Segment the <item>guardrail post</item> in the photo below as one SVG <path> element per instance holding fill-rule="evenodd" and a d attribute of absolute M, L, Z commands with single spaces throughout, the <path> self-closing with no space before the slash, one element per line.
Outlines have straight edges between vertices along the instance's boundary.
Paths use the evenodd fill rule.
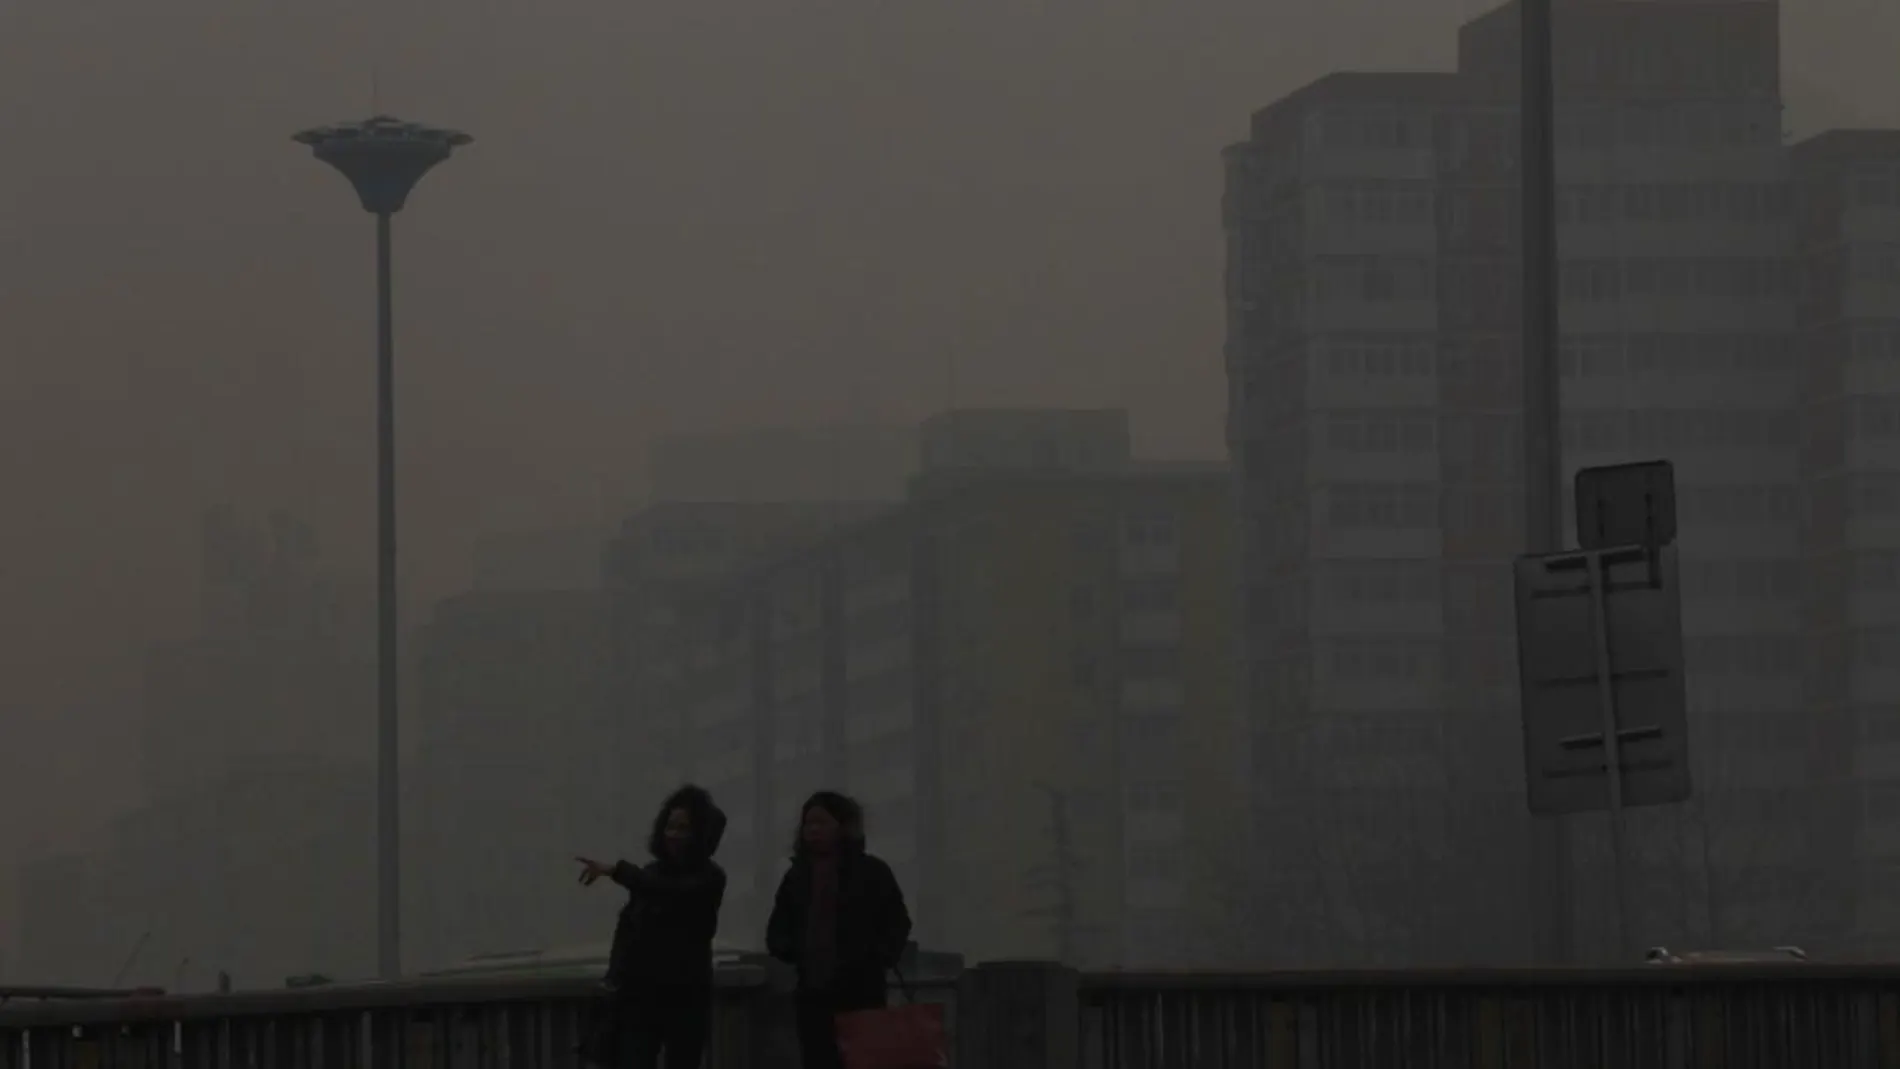
<path fill-rule="evenodd" d="M 957 1064 L 964 1069 L 1071 1069 L 1079 1064 L 1079 1028 L 1080 1012 L 1077 971 L 1049 961 L 983 963 L 967 969 L 959 980 L 957 1002 Z"/>

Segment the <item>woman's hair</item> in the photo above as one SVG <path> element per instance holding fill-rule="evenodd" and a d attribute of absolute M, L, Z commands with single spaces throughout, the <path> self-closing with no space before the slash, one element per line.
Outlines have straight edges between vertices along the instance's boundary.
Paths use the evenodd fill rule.
<path fill-rule="evenodd" d="M 833 817 L 840 826 L 840 845 L 846 848 L 862 848 L 865 840 L 863 807 L 854 799 L 837 791 L 821 790 L 810 796 L 799 809 L 794 835 L 793 856 L 800 857 L 808 853 L 803 836 L 803 827 L 806 814 L 815 808 L 821 809 Z"/>
<path fill-rule="evenodd" d="M 723 818 L 719 813 L 709 792 L 695 785 L 689 784 L 676 789 L 664 800 L 651 825 L 648 843 L 648 851 L 656 860 L 668 857 L 665 845 L 665 829 L 673 809 L 686 809 L 690 820 L 692 840 L 688 849 L 688 854 L 709 856 L 717 847 L 723 828 Z"/>

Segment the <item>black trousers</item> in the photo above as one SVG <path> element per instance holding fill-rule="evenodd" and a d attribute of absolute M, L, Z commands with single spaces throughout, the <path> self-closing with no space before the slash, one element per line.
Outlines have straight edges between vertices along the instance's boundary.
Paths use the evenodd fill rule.
<path fill-rule="evenodd" d="M 617 1026 L 615 1066 L 619 1069 L 700 1069 L 710 1032 L 711 1018 L 711 990 L 705 987 L 689 986 L 681 987 L 656 987 L 620 993 L 616 1007 Z"/>
<path fill-rule="evenodd" d="M 875 989 L 844 992 L 799 990 L 796 999 L 796 1021 L 802 1069 L 842 1069 L 842 1059 L 837 1042 L 836 1018 L 839 1014 L 863 1010 L 883 1008 L 888 1004 L 882 985 Z"/>

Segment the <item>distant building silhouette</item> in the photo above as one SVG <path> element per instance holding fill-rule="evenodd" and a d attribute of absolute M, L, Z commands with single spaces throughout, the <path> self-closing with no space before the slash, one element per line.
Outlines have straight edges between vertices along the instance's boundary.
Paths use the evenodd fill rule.
<path fill-rule="evenodd" d="M 421 969 L 440 966 L 473 954 L 562 945 L 598 936 L 603 922 L 599 902 L 575 895 L 570 881 L 560 879 L 576 852 L 634 849 L 633 828 L 648 816 L 618 808 L 643 749 L 637 722 L 612 704 L 609 603 L 601 590 L 478 590 L 440 601 L 418 635 L 418 742 L 413 756 L 408 846 L 411 919 L 406 925 L 405 958 Z"/>
<path fill-rule="evenodd" d="M 147 797 L 154 800 L 174 791 L 193 790 L 245 762 L 273 754 L 327 755 L 339 759 L 368 758 L 374 727 L 366 711 L 373 708 L 369 603 L 365 593 L 320 570 L 314 536 L 308 526 L 283 513 L 273 513 L 264 529 L 245 529 L 225 510 L 215 510 L 205 517 L 202 630 L 192 638 L 148 651 L 143 699 L 142 778 Z"/>
<path fill-rule="evenodd" d="M 784 501 L 664 502 L 635 512 L 607 542 L 592 545 L 595 582 L 582 587 L 568 538 L 524 538 L 497 542 L 477 576 L 477 589 L 440 601 L 418 635 L 418 740 L 413 756 L 405 850 L 411 859 L 406 954 L 426 968 L 468 957 L 579 942 L 601 935 L 604 914 L 598 897 L 576 896 L 565 874 L 575 852 L 642 852 L 654 802 L 675 784 L 680 766 L 678 718 L 664 704 L 673 682 L 655 667 L 669 663 L 682 602 L 759 560 L 889 506 L 875 503 Z M 471 886 L 459 873 L 496 870 Z"/>
<path fill-rule="evenodd" d="M 606 532 L 592 527 L 572 528 L 514 533 L 478 538 L 475 549 L 474 589 L 486 591 L 517 590 L 597 590 L 601 588 L 601 549 Z"/>
<path fill-rule="evenodd" d="M 31 852 L 19 859 L 17 870 L 17 933 L 14 940 L 15 952 L 9 963 L 8 982 L 25 985 L 105 986 L 110 980 L 111 948 L 104 944 L 101 927 L 98 857 L 71 850 L 58 852 Z"/>
<path fill-rule="evenodd" d="M 199 635 L 149 650 L 142 700 L 141 805 L 114 820 L 96 851 L 28 868 L 21 928 L 70 945 L 72 980 L 107 987 L 123 969 L 126 983 L 208 990 L 221 968 L 247 984 L 271 986 L 284 975 L 319 970 L 336 975 L 367 975 L 373 966 L 372 774 L 366 759 L 373 731 L 367 602 L 320 569 L 311 528 L 284 513 L 273 513 L 262 527 L 244 527 L 227 508 L 206 513 L 203 530 L 203 600 Z M 93 934 L 83 941 L 69 930 L 74 922 Z"/>
<path fill-rule="evenodd" d="M 668 434 L 657 438 L 649 446 L 650 497 L 657 502 L 700 503 L 759 503 L 797 501 L 892 501 L 901 497 L 906 481 L 918 468 L 917 436 L 914 428 L 855 425 Z"/>
<path fill-rule="evenodd" d="M 1233 943 L 1217 882 L 1240 824 L 1240 724 L 1232 693 L 1231 522 L 1224 469 L 1131 465 L 1125 413 L 951 412 L 924 425 L 926 467 L 905 504 L 844 527 L 678 600 L 670 639 L 646 665 L 651 678 L 667 681 L 639 707 L 678 721 L 680 776 L 708 785 L 734 815 L 722 854 L 733 877 L 726 904 L 728 938 L 756 937 L 782 870 L 799 800 L 818 785 L 843 786 L 867 804 L 872 846 L 903 878 L 925 941 L 973 955 L 1071 950 L 1096 963 L 1212 961 Z M 1087 817 L 1051 828 L 1049 790 Z M 1060 862 L 1061 885 L 1052 891 L 1035 874 Z"/>

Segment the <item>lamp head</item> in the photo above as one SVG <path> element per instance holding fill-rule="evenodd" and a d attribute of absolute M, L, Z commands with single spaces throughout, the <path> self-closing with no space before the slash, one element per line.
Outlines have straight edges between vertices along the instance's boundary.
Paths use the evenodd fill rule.
<path fill-rule="evenodd" d="M 460 131 L 406 122 L 387 116 L 377 116 L 367 120 L 316 127 L 295 134 L 293 140 L 311 147 L 314 157 L 336 168 L 351 182 L 365 211 L 382 216 L 400 211 L 414 187 L 430 169 L 449 158 L 455 148 L 470 144 L 474 138 Z"/>

